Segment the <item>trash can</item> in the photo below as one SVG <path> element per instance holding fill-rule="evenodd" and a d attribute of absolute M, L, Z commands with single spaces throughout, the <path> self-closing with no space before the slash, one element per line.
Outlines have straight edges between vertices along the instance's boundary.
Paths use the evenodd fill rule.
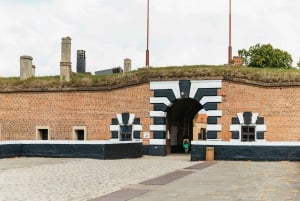
<path fill-rule="evenodd" d="M 214 159 L 214 147 L 206 147 L 206 161 L 213 161 Z"/>

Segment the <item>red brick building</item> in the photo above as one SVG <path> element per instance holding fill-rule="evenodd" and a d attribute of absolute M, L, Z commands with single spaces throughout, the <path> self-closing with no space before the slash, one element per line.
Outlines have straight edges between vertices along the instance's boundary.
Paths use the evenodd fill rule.
<path fill-rule="evenodd" d="M 257 83 L 239 82 L 219 79 L 221 80 L 182 80 L 151 82 L 109 90 L 101 90 L 84 88 L 70 89 L 58 89 L 18 91 L 1 91 L 0 96 L 0 141 L 17 140 L 47 140 L 51 141 L 62 140 L 108 140 L 113 142 L 128 141 L 143 142 L 144 154 L 157 155 L 165 155 L 180 149 L 182 135 L 187 135 L 193 138 L 193 120 L 196 114 L 201 110 L 206 112 L 207 119 L 206 140 L 202 141 L 197 139 L 192 140 L 192 160 L 199 160 L 204 158 L 203 149 L 208 146 L 215 146 L 216 153 L 216 159 L 263 159 L 266 155 L 259 156 L 261 152 L 269 153 L 269 149 L 265 152 L 266 148 L 273 148 L 275 160 L 284 159 L 284 154 L 288 154 L 285 159 L 299 160 L 300 156 L 300 85 L 275 86 Z M 256 150 L 255 154 L 243 157 L 242 153 L 235 152 L 246 147 L 245 153 L 249 150 Z M 283 156 L 279 154 L 276 159 L 277 152 L 284 152 Z M 228 155 L 223 155 L 224 149 Z"/>

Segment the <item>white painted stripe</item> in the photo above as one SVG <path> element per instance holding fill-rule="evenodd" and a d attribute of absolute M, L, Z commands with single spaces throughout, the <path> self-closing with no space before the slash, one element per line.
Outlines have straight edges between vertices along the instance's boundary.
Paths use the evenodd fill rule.
<path fill-rule="evenodd" d="M 162 111 L 150 111 L 150 117 L 166 117 L 167 115 L 167 113 Z"/>
<path fill-rule="evenodd" d="M 215 88 L 217 89 L 222 88 L 222 81 L 220 80 L 202 80 L 200 81 L 196 80 L 192 80 L 191 83 L 190 95 L 189 96 L 190 98 L 194 98 L 196 94 L 198 89 L 205 88 Z"/>
<path fill-rule="evenodd" d="M 142 131 L 142 125 L 133 125 L 133 131 Z"/>
<path fill-rule="evenodd" d="M 119 131 L 120 129 L 120 125 L 110 125 L 110 131 Z"/>
<path fill-rule="evenodd" d="M 251 122 L 252 124 L 256 124 L 257 118 L 258 117 L 258 113 L 252 113 L 252 118 Z"/>
<path fill-rule="evenodd" d="M 206 126 L 207 131 L 221 131 L 222 129 L 222 125 L 218 124 L 207 124 L 207 128 Z"/>
<path fill-rule="evenodd" d="M 150 125 L 150 131 L 166 131 L 166 125 Z"/>
<path fill-rule="evenodd" d="M 274 142 L 270 142 L 258 140 L 254 142 L 250 142 L 232 141 L 192 141 L 191 144 L 194 145 L 220 145 L 237 146 L 295 146 L 300 147 L 300 142 L 281 141 Z"/>
<path fill-rule="evenodd" d="M 179 81 L 160 81 L 156 82 L 150 82 L 150 89 L 153 90 L 170 89 L 172 89 L 174 94 L 177 99 L 179 99 L 181 96 L 180 97 Z"/>
<path fill-rule="evenodd" d="M 135 118 L 135 114 L 130 114 L 129 117 L 128 123 L 129 125 L 133 124 L 133 122 Z"/>
<path fill-rule="evenodd" d="M 150 145 L 166 145 L 166 139 L 150 139 L 150 143 L 149 141 Z"/>
<path fill-rule="evenodd" d="M 222 115 L 222 111 L 220 110 L 209 110 L 207 111 L 206 112 L 206 113 L 208 117 L 213 117 L 211 116 L 216 117 L 221 117 Z"/>
<path fill-rule="evenodd" d="M 118 114 L 116 115 L 120 125 L 123 125 L 123 121 L 122 116 L 121 114 Z"/>
<path fill-rule="evenodd" d="M 256 125 L 256 131 L 260 132 L 264 132 L 267 131 L 266 125 Z"/>
<path fill-rule="evenodd" d="M 239 133 L 241 129 L 241 125 L 230 125 L 230 131 L 239 131 Z"/>
<path fill-rule="evenodd" d="M 240 124 L 244 124 L 244 120 L 243 113 L 237 113 L 237 114 Z"/>
<path fill-rule="evenodd" d="M 119 144 L 136 143 L 138 142 L 130 141 L 119 141 L 118 139 L 114 140 L 112 139 L 110 140 L 86 140 L 82 141 L 68 140 L 29 140 L 11 141 L 1 141 L 0 146 L 2 145 L 17 144 Z"/>
<path fill-rule="evenodd" d="M 150 103 L 153 104 L 158 103 L 162 103 L 166 105 L 167 106 L 171 107 L 172 103 L 170 101 L 167 97 L 151 97 L 150 99 Z"/>
<path fill-rule="evenodd" d="M 222 102 L 222 97 L 220 96 L 205 96 L 200 100 L 200 104 L 203 105 L 207 103 L 211 103 L 210 102 L 214 103 L 218 103 Z"/>

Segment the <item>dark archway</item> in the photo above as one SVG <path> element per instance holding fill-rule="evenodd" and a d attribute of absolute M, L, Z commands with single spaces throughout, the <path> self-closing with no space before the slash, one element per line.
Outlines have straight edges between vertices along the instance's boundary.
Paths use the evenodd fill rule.
<path fill-rule="evenodd" d="M 193 99 L 189 98 L 183 98 L 185 99 L 180 99 L 175 101 L 172 105 L 173 106 L 169 107 L 167 111 L 166 126 L 168 132 L 168 136 L 167 136 L 170 140 L 171 152 L 174 153 L 183 152 L 182 144 L 183 136 L 187 136 L 190 140 L 190 142 L 193 138 L 193 120 L 195 116 L 203 107 L 200 103 Z"/>

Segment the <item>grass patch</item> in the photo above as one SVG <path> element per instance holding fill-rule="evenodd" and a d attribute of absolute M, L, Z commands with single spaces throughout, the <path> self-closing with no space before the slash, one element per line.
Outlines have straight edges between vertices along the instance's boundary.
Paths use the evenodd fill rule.
<path fill-rule="evenodd" d="M 141 69 L 123 74 L 104 75 L 74 74 L 71 81 L 66 83 L 60 83 L 60 76 L 37 77 L 26 80 L 21 80 L 17 77 L 7 78 L 0 78 L 0 90 L 23 89 L 35 88 L 42 89 L 58 88 L 69 87 L 104 87 L 123 86 L 150 81 L 188 79 L 208 79 L 216 77 L 222 77 L 226 79 L 226 77 L 235 78 L 253 81 L 257 81 L 267 83 L 291 83 L 300 82 L 300 71 L 296 69 L 260 68 L 240 67 L 195 65 L 193 66 L 174 66 L 157 68 Z"/>

